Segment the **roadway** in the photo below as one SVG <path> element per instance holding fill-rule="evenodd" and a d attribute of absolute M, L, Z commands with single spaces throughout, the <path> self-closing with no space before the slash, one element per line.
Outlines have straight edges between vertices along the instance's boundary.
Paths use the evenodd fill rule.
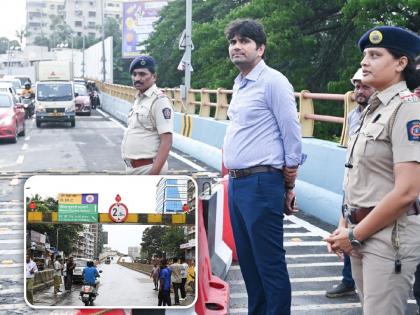
<path fill-rule="evenodd" d="M 78 117 L 75 128 L 47 124 L 40 129 L 36 128 L 33 120 L 27 120 L 27 136 L 19 139 L 17 144 L 0 143 L 0 314 L 49 314 L 51 311 L 36 311 L 26 306 L 23 297 L 23 182 L 30 176 L 36 174 L 122 174 L 125 169 L 120 157 L 120 147 L 124 126 L 110 117 L 95 110 L 92 116 Z M 325 291 L 340 281 L 342 263 L 334 256 L 327 253 L 321 236 L 335 228 L 314 218 L 300 214 L 285 221 L 285 243 L 293 292 L 292 307 L 292 315 L 317 315 L 324 314 L 357 315 L 362 314 L 356 295 L 338 299 L 329 299 L 324 296 Z M 247 296 L 239 266 L 233 265 L 226 278 L 231 288 L 230 314 L 246 314 Z M 184 174 L 200 170 L 215 171 L 210 168 L 178 151 L 173 150 L 169 159 L 170 172 Z M 407 315 L 415 313 L 415 304 L 411 296 Z"/>

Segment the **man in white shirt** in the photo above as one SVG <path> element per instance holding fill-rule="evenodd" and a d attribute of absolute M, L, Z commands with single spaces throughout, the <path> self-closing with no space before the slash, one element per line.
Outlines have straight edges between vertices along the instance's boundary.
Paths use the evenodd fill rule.
<path fill-rule="evenodd" d="M 32 260 L 32 258 L 28 253 L 26 256 L 26 298 L 29 304 L 33 305 L 34 304 L 33 297 L 33 288 L 35 273 L 39 271 L 38 270 L 36 263 Z"/>
<path fill-rule="evenodd" d="M 59 256 L 57 256 L 55 261 L 54 264 L 54 292 L 55 296 L 58 292 L 62 292 L 60 289 L 61 282 L 61 278 L 63 267 L 63 266 L 61 263 L 61 257 Z"/>

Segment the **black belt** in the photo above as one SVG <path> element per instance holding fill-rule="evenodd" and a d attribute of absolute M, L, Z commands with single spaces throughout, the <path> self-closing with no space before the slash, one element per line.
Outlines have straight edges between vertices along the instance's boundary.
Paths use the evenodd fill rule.
<path fill-rule="evenodd" d="M 243 169 L 230 169 L 229 172 L 229 176 L 232 178 L 238 178 L 247 176 L 258 173 L 264 173 L 268 172 L 271 173 L 282 173 L 282 170 L 280 169 L 275 168 L 271 166 L 256 166 L 252 167 Z"/>

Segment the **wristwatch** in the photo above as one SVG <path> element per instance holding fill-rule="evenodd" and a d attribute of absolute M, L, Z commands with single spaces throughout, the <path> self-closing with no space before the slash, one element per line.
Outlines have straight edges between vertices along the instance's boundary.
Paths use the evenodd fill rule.
<path fill-rule="evenodd" d="M 348 234 L 349 240 L 353 248 L 354 249 L 358 249 L 362 246 L 363 242 L 358 240 L 354 237 L 353 228 L 350 227 L 349 230 Z"/>

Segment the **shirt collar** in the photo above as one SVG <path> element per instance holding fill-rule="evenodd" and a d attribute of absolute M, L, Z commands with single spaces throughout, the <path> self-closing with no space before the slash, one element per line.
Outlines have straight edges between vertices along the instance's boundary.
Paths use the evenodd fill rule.
<path fill-rule="evenodd" d="M 245 79 L 248 80 L 253 81 L 257 81 L 260 75 L 267 66 L 266 65 L 263 59 L 261 59 L 257 65 L 244 77 L 243 77 L 241 73 L 236 77 L 235 82 L 236 83 L 238 83 Z"/>
<path fill-rule="evenodd" d="M 142 97 L 143 96 L 147 97 L 151 97 L 156 90 L 157 88 L 156 84 L 153 84 L 151 87 L 144 92 L 142 94 L 140 91 L 136 94 L 136 98 L 138 99 Z"/>
<path fill-rule="evenodd" d="M 384 105 L 388 105 L 388 104 L 394 96 L 403 91 L 407 89 L 406 81 L 401 81 L 397 83 L 380 92 L 378 92 L 377 96 Z"/>

